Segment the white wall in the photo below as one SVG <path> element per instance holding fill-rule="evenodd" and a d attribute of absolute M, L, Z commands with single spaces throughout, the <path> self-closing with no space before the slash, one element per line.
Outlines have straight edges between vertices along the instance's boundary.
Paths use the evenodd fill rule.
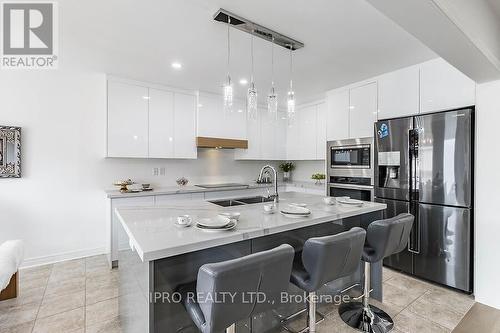
<path fill-rule="evenodd" d="M 498 144 L 499 140 L 500 110 L 500 81 L 477 85 L 476 140 L 476 159 L 475 170 L 476 174 L 475 225 L 475 296 L 477 301 L 500 309 L 500 290 L 499 286 L 500 266 L 498 256 L 500 252 L 500 214 L 498 209 L 500 202 L 500 177 L 499 170 L 500 158 Z"/>
<path fill-rule="evenodd" d="M 45 71 L 2 71 L 0 78 L 0 125 L 22 126 L 22 179 L 0 179 L 0 243 L 8 239 L 19 238 L 25 240 L 28 263 L 38 263 L 104 252 L 105 245 L 105 189 L 110 189 L 114 180 L 130 177 L 140 182 L 150 182 L 155 186 L 171 186 L 179 176 L 187 176 L 192 183 L 246 181 L 255 179 L 263 162 L 233 161 L 233 151 L 199 150 L 199 160 L 185 160 L 105 159 L 106 115 L 106 83 L 104 74 L 62 65 L 59 70 Z M 151 176 L 153 166 L 167 168 L 167 176 Z"/>

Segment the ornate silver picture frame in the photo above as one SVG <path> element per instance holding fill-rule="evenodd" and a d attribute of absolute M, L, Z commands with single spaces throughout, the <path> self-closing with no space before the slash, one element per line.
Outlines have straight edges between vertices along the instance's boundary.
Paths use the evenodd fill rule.
<path fill-rule="evenodd" d="M 0 178 L 17 178 L 21 177 L 21 127 L 0 126 Z"/>

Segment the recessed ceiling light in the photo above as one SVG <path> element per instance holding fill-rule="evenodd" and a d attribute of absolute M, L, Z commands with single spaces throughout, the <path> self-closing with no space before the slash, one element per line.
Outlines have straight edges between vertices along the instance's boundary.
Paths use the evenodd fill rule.
<path fill-rule="evenodd" d="M 243 78 L 239 80 L 239 83 L 242 85 L 246 85 L 248 84 L 248 80 L 244 78 Z"/>
<path fill-rule="evenodd" d="M 197 106 L 200 108 L 203 107 L 203 104 L 199 103 Z"/>
<path fill-rule="evenodd" d="M 172 68 L 176 69 L 180 69 L 182 68 L 182 64 L 178 62 L 174 62 L 171 64 Z"/>

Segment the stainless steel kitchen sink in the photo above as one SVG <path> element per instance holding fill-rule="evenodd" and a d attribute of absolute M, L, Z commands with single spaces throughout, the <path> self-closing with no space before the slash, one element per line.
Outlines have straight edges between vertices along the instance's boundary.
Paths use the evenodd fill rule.
<path fill-rule="evenodd" d="M 271 198 L 268 198 L 263 196 L 255 196 L 251 197 L 248 197 L 231 199 L 213 200 L 209 200 L 209 202 L 223 207 L 237 206 L 242 205 L 261 203 L 267 202 L 271 202 L 275 199 Z"/>

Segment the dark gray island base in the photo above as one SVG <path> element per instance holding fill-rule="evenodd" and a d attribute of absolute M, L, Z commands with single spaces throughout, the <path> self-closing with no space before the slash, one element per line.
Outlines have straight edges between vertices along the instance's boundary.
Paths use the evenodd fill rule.
<path fill-rule="evenodd" d="M 312 237 L 331 235 L 345 231 L 355 226 L 366 228 L 372 222 L 383 217 L 381 210 L 338 220 L 317 224 L 297 229 L 208 248 L 175 256 L 143 262 L 137 254 L 131 250 L 120 251 L 120 265 L 118 270 L 124 297 L 120 297 L 120 316 L 122 331 L 135 333 L 152 332 L 158 333 L 171 332 L 198 332 L 179 300 L 179 295 L 175 293 L 178 287 L 196 280 L 199 267 L 206 263 L 217 262 L 236 258 L 253 253 L 270 249 L 285 243 L 292 245 L 298 254 L 306 240 Z M 291 301 L 289 297 L 273 311 L 262 314 L 237 324 L 236 332 L 281 332 L 280 316 L 287 316 L 305 307 L 305 303 L 297 303 L 296 300 L 306 295 L 290 283 L 289 288 L 290 295 L 301 295 Z M 363 266 L 361 261 L 358 271 L 353 275 L 326 285 L 318 292 L 318 296 L 325 295 L 335 296 L 354 286 L 349 292 L 356 295 L 361 295 L 359 283 L 363 280 Z M 380 301 L 382 300 L 382 262 L 372 265 L 371 277 L 372 297 Z M 326 299 L 333 297 L 322 297 Z"/>

